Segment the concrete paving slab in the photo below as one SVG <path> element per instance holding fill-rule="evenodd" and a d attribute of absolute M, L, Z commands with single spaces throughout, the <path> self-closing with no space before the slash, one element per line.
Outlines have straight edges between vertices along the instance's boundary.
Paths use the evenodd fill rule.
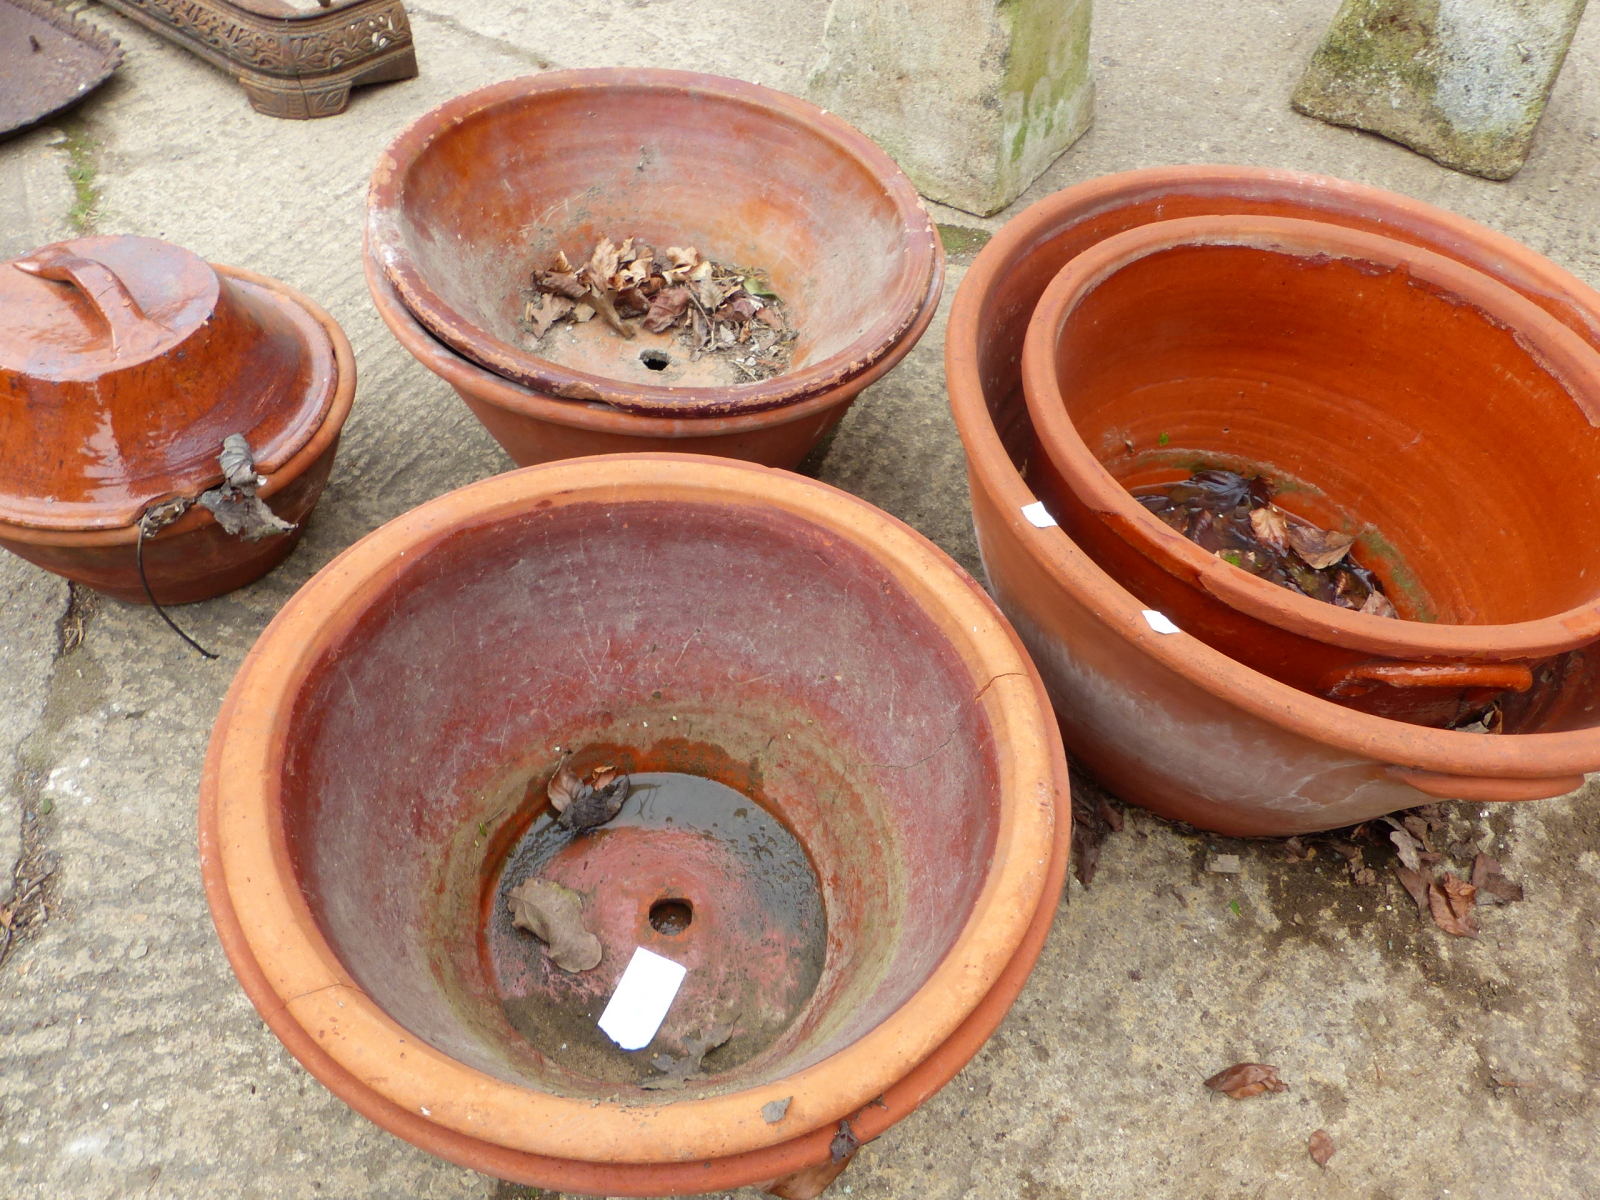
<path fill-rule="evenodd" d="M 510 465 L 446 386 L 411 362 L 374 316 L 361 281 L 359 247 L 366 176 L 381 147 L 416 114 L 462 90 L 550 66 L 646 63 L 721 71 L 799 92 L 820 44 L 824 3 L 741 0 L 433 0 L 411 9 L 422 73 L 415 81 L 357 91 L 345 116 L 303 124 L 254 115 L 230 80 L 136 28 L 92 8 L 128 49 L 124 69 L 79 111 L 93 148 L 102 229 L 168 236 L 211 258 L 276 275 L 316 296 L 347 328 L 361 366 L 361 386 L 330 488 L 295 555 L 271 577 L 226 598 L 177 610 L 177 619 L 223 658 L 199 661 L 145 609 L 106 601 L 87 617 L 82 643 L 61 654 L 55 630 L 68 604 L 61 584 L 13 560 L 1 571 L 0 668 L 6 714 L 35 712 L 6 736 L 27 769 L 15 790 L 35 850 L 57 858 L 43 914 L 0 970 L 0 1194 L 10 1198 L 518 1197 L 538 1194 L 456 1168 L 397 1141 L 350 1112 L 294 1063 L 258 1019 L 233 980 L 204 910 L 195 851 L 195 793 L 209 727 L 228 681 L 259 631 L 300 584 L 354 538 L 421 501 Z M 829 1194 L 874 1200 L 1063 1200 L 1082 1197 L 1585 1197 L 1599 1194 L 1596 1097 L 1600 1079 L 1600 833 L 1592 790 L 1559 801 L 1457 811 L 1452 838 L 1492 846 L 1529 899 L 1485 914 L 1477 941 L 1450 939 L 1418 920 L 1395 883 L 1357 887 L 1326 858 L 1290 863 L 1279 845 L 1204 838 L 1137 814 L 1108 841 L 1092 888 L 1072 885 L 1038 971 L 999 1034 L 950 1088 L 862 1153 Z M 1018 203 L 1106 171 L 1201 159 L 1316 169 L 1399 190 L 1487 222 L 1600 284 L 1600 28 L 1581 25 L 1523 171 L 1504 185 L 1449 172 L 1391 143 L 1294 115 L 1288 97 L 1336 7 L 1335 0 L 1102 0 L 1096 7 L 1097 121 Z M 863 399 L 810 469 L 905 518 L 975 570 L 961 455 L 942 393 L 943 312 L 920 347 Z M 1291 1090 L 1239 1103 L 1205 1091 L 1199 1081 L 1240 1058 L 1277 1064 Z M 39 148 L 0 143 L 0 196 Z M 1310 1162 L 1305 1140 L 1323 1127 L 1338 1149 L 1325 1171 Z M 939 219 L 982 232 L 1003 221 L 947 212 Z M 1215 854 L 1239 855 L 1239 875 L 1204 871 Z"/>

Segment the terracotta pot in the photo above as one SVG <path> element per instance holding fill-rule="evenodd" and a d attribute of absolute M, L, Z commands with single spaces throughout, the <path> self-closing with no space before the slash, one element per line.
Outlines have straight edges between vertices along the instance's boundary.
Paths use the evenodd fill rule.
<path fill-rule="evenodd" d="M 612 69 L 552 72 L 499 84 L 457 98 L 419 118 L 380 157 L 369 192 L 368 250 L 410 311 L 432 335 L 474 362 L 546 396 L 659 417 L 717 417 L 753 413 L 832 395 L 842 402 L 876 364 L 895 361 L 914 344 L 940 294 L 944 256 L 937 232 L 914 188 L 890 158 L 862 133 L 803 100 L 734 80 L 679 71 Z M 714 355 L 691 361 L 669 336 L 649 349 L 670 354 L 666 369 L 645 365 L 644 334 L 625 340 L 598 322 L 558 327 L 533 351 L 520 323 L 532 269 L 548 267 L 559 250 L 581 263 L 601 236 L 638 238 L 656 247 L 692 246 L 714 261 L 765 270 L 798 332 L 791 369 L 768 380 L 752 381 Z"/>
<path fill-rule="evenodd" d="M 922 335 L 937 309 L 937 290 L 900 347 L 846 384 L 784 407 L 725 417 L 662 417 L 625 412 L 600 403 L 579 403 L 544 395 L 499 376 L 460 356 L 428 333 L 408 311 L 369 253 L 365 261 L 368 286 L 380 315 L 402 345 L 427 368 L 447 381 L 519 467 L 567 458 L 620 452 L 678 452 L 714 455 L 792 470 L 839 423 L 859 393 L 898 363 Z M 942 288 L 942 271 L 930 286 Z"/>
<path fill-rule="evenodd" d="M 1319 221 L 1238 215 L 1155 222 L 1102 241 L 1071 260 L 1041 297 L 1025 345 L 1023 379 L 1039 451 L 1030 458 L 1028 480 L 1079 546 L 1136 596 L 1239 662 L 1324 698 L 1396 719 L 1444 727 L 1483 711 L 1496 696 L 1512 708 L 1513 730 L 1538 724 L 1538 706 L 1553 702 L 1571 666 L 1563 654 L 1600 638 L 1600 524 L 1600 441 L 1600 354 L 1550 314 L 1480 271 L 1406 243 Z M 1364 614 L 1295 594 L 1222 559 L 1177 532 L 1135 500 L 1131 490 L 1175 482 L 1205 467 L 1269 478 L 1280 507 L 1321 527 L 1358 535 L 1350 557 L 1378 575 L 1403 620 Z"/>
<path fill-rule="evenodd" d="M 1594 343 L 1600 342 L 1600 298 L 1565 272 L 1509 240 L 1456 216 L 1371 188 L 1298 173 L 1234 167 L 1187 167 L 1142 171 L 1099 179 L 1048 197 L 1007 225 L 980 253 L 958 292 L 947 337 L 947 375 L 952 407 L 967 454 L 975 523 L 990 586 L 1045 677 L 1069 750 L 1121 796 L 1166 816 L 1232 835 L 1283 835 L 1336 827 L 1439 797 L 1517 801 L 1561 794 L 1581 785 L 1583 772 L 1600 768 L 1600 734 L 1582 697 L 1594 668 L 1588 652 L 1578 653 L 1574 682 L 1526 733 L 1495 736 L 1422 728 L 1337 706 L 1253 671 L 1188 634 L 1158 634 L 1141 614 L 1146 605 L 1107 576 L 1059 527 L 1036 528 L 1021 511 L 1038 500 L 1021 473 L 1034 438 L 1020 384 L 1023 335 L 1041 294 L 1066 263 L 1108 237 L 1157 220 L 1226 213 L 1302 217 L 1372 231 L 1433 250 L 1493 275 Z"/>
<path fill-rule="evenodd" d="M 764 468 L 689 456 L 615 456 L 511 472 L 436 499 L 366 537 L 325 568 L 282 610 L 241 667 L 213 733 L 201 794 L 201 865 L 215 922 L 237 974 L 265 1020 L 303 1064 L 353 1107 L 392 1132 L 466 1167 L 533 1185 L 592 1194 L 675 1195 L 760 1183 L 788 1196 L 816 1195 L 837 1170 L 829 1147 L 845 1119 L 863 1141 L 905 1115 L 958 1071 L 1003 1017 L 1036 958 L 1062 885 L 1069 816 L 1066 768 L 1042 686 L 1017 640 L 981 589 L 926 540 L 867 504 L 825 486 Z M 586 925 L 600 936 L 605 956 L 590 974 L 563 975 L 543 963 L 536 941 L 497 924 L 501 892 L 564 752 L 611 762 L 628 772 L 683 771 L 734 787 L 803 844 L 826 916 L 826 951 L 810 990 L 787 991 L 791 963 L 740 873 L 718 876 L 664 835 L 605 828 L 578 845 Z M 681 1091 L 642 1091 L 592 1023 L 637 944 L 687 964 L 691 971 L 650 1051 L 668 1050 L 728 1006 L 724 979 L 742 979 L 730 1054 Z M 687 932 L 662 932 L 646 917 L 661 896 L 693 903 Z M 513 1027 L 511 1013 L 531 996 L 538 1028 Z M 759 1028 L 751 1013 L 790 1014 Z"/>
<path fill-rule="evenodd" d="M 356 384 L 353 354 L 338 324 L 305 296 L 271 279 L 235 268 L 213 267 L 183 249 L 154 239 L 125 236 L 78 239 L 0 266 L 0 308 L 11 315 L 0 341 L 0 387 L 11 399 L 0 476 L 0 545 L 37 565 L 129 602 L 148 602 L 135 565 L 140 519 L 148 509 L 178 497 L 191 501 L 223 481 L 218 456 L 226 435 L 245 434 L 263 482 L 256 493 L 296 530 L 252 542 L 226 533 L 199 504 L 145 539 L 144 562 L 151 589 L 161 603 L 180 603 L 208 598 L 250 583 L 288 556 L 327 479 Z"/>

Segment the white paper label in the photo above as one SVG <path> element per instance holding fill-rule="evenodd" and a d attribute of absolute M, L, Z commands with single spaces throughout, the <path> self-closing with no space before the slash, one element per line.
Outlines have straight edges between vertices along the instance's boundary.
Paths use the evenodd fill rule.
<path fill-rule="evenodd" d="M 650 1044 L 667 1014 L 686 973 L 686 967 L 638 946 L 598 1022 L 599 1028 L 624 1050 L 639 1050 Z"/>
<path fill-rule="evenodd" d="M 1057 526 L 1058 522 L 1048 513 L 1043 502 L 1038 501 L 1022 507 L 1021 511 L 1025 518 L 1034 526 L 1038 528 L 1047 528 Z"/>
<path fill-rule="evenodd" d="M 1155 610 L 1142 610 L 1142 614 L 1149 625 L 1155 632 L 1163 634 L 1175 634 L 1181 632 L 1178 626 L 1165 615 Z"/>

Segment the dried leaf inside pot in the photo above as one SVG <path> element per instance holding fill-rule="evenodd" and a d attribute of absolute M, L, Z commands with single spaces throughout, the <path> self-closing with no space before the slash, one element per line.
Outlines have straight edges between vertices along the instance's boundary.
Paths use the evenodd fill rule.
<path fill-rule="evenodd" d="M 1329 530 L 1321 530 L 1311 526 L 1295 524 L 1288 527 L 1288 536 L 1291 547 L 1314 570 L 1322 570 L 1332 566 L 1345 557 L 1355 540 L 1355 536 Z"/>
<path fill-rule="evenodd" d="M 582 919 L 582 898 L 579 893 L 548 880 L 530 879 L 507 893 L 514 927 L 530 932 L 545 944 L 547 954 L 553 964 L 562 970 L 573 973 L 590 970 L 601 962 L 602 948 L 599 939 L 584 926 Z"/>

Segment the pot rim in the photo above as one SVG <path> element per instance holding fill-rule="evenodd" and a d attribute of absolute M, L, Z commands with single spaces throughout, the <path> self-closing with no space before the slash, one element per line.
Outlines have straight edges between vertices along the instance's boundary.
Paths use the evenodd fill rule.
<path fill-rule="evenodd" d="M 979 324 L 999 280 L 1020 260 L 1062 228 L 1129 203 L 1183 191 L 1227 197 L 1294 199 L 1309 208 L 1333 212 L 1335 203 L 1393 213 L 1392 229 L 1429 227 L 1463 250 L 1463 261 L 1492 260 L 1554 302 L 1566 303 L 1600 335 L 1600 295 L 1554 264 L 1508 238 L 1467 219 L 1409 198 L 1349 181 L 1275 168 L 1194 165 L 1145 169 L 1100 177 L 1045 197 L 1008 222 L 977 255 L 956 292 L 946 337 L 946 381 L 951 407 L 972 476 L 1006 516 L 1012 537 L 1041 569 L 1103 618 L 1108 632 L 1134 644 L 1165 669 L 1257 719 L 1303 737 L 1403 768 L 1457 776 L 1537 780 L 1589 771 L 1600 761 L 1600 727 L 1562 732 L 1492 736 L 1409 725 L 1339 706 L 1256 672 L 1188 634 L 1155 634 L 1143 616 L 1143 605 L 1088 558 L 1057 525 L 1039 530 L 1025 519 L 1021 510 L 1037 501 L 1010 460 L 988 413 L 978 357 Z"/>
<path fill-rule="evenodd" d="M 216 833 L 212 871 L 242 926 L 242 940 L 276 995 L 254 998 L 263 1012 L 317 1032 L 317 1043 L 337 1064 L 383 1098 L 454 1132 L 521 1152 L 589 1162 L 678 1163 L 760 1150 L 835 1122 L 878 1096 L 947 1040 L 988 992 L 1018 949 L 1045 890 L 1056 786 L 1051 751 L 1054 724 L 1037 697 L 1029 663 L 1000 613 L 942 552 L 898 521 L 839 490 L 771 468 L 688 455 L 613 455 L 526 467 L 441 496 L 370 533 L 327 565 L 282 609 L 251 650 L 232 685 L 220 720 L 209 748 L 217 768 L 203 783 L 201 803 Z M 361 613 L 399 578 L 408 564 L 454 533 L 530 511 L 539 505 L 663 498 L 779 508 L 849 540 L 892 572 L 967 664 L 979 704 L 994 728 L 1000 772 L 1000 808 L 989 874 L 952 948 L 920 988 L 882 1023 L 833 1055 L 780 1080 L 720 1095 L 675 1102 L 605 1102 L 558 1096 L 504 1082 L 449 1058 L 400 1026 L 359 988 L 322 935 L 293 870 L 281 815 L 281 773 L 294 699 L 322 654 L 337 646 Z M 781 1129 L 761 1119 L 764 1103 L 791 1098 Z"/>
<path fill-rule="evenodd" d="M 936 314 L 943 288 L 943 263 L 930 279 L 928 291 L 911 327 L 889 352 L 856 377 L 809 397 L 778 407 L 736 414 L 687 418 L 641 414 L 598 404 L 550 397 L 495 373 L 458 353 L 429 332 L 407 307 L 373 255 L 369 237 L 364 239 L 364 271 L 374 306 L 396 340 L 425 367 L 455 388 L 519 416 L 588 431 L 637 437 L 682 438 L 733 435 L 802 420 L 827 411 L 871 385 L 899 363 L 921 339 Z"/>
<path fill-rule="evenodd" d="M 711 74 L 655 68 L 598 68 L 557 71 L 514 79 L 463 94 L 423 114 L 404 130 L 378 158 L 369 189 L 366 234 L 369 250 L 407 308 L 430 334 L 494 372 L 552 396 L 601 401 L 624 411 L 685 416 L 747 414 L 799 402 L 849 382 L 893 350 L 916 322 L 926 294 L 939 295 L 945 261 L 942 242 L 918 192 L 896 163 L 870 139 L 843 120 L 802 99 L 761 86 Z M 880 316 L 856 339 L 828 358 L 803 368 L 749 384 L 713 388 L 631 384 L 565 367 L 512 346 L 456 312 L 430 285 L 409 254 L 399 217 L 406 176 L 434 140 L 480 112 L 548 93 L 603 89 L 649 91 L 697 95 L 744 106 L 803 126 L 849 155 L 879 182 L 901 217 L 907 261 L 892 291 L 876 306 Z"/>
<path fill-rule="evenodd" d="M 274 278 L 242 268 L 213 263 L 212 268 L 221 276 L 239 279 L 271 290 L 303 308 L 326 331 L 333 348 L 337 380 L 321 421 L 307 441 L 274 471 L 264 473 L 267 480 L 256 494 L 265 501 L 294 482 L 335 443 L 350 412 L 356 388 L 357 372 L 352 347 L 341 327 L 329 313 L 307 295 Z M 135 544 L 139 538 L 139 521 L 112 528 L 72 530 L 38 528 L 0 521 L 0 540 L 36 545 L 78 548 L 95 548 Z M 147 544 L 187 534 L 216 523 L 214 515 L 200 504 L 192 504 L 182 517 L 145 539 Z M 151 501 L 140 514 L 172 497 Z M 221 482 L 220 469 L 208 487 Z"/>
<path fill-rule="evenodd" d="M 1169 527 L 1136 500 L 1090 450 L 1068 415 L 1056 368 L 1058 344 L 1078 306 L 1109 277 L 1147 256 L 1181 246 L 1238 246 L 1291 256 L 1355 259 L 1399 269 L 1464 301 L 1513 331 L 1539 365 L 1561 385 L 1592 425 L 1600 424 L 1600 354 L 1550 314 L 1487 274 L 1425 249 L 1353 228 L 1297 218 L 1238 215 L 1197 217 L 1146 224 L 1100 242 L 1066 264 L 1044 292 L 1029 324 L 1022 358 L 1023 391 L 1043 449 L 1076 495 L 1098 518 L 1121 516 L 1125 535 L 1153 561 L 1183 578 L 1194 577 L 1197 588 L 1248 616 L 1300 636 L 1360 652 L 1397 658 L 1496 661 L 1550 656 L 1579 647 L 1600 637 L 1600 598 L 1543 618 L 1504 624 L 1446 624 L 1396 620 L 1348 610 L 1288 591 L 1214 556 Z"/>
<path fill-rule="evenodd" d="M 827 1126 L 759 1151 L 706 1163 L 595 1165 L 514 1152 L 439 1127 L 420 1115 L 393 1105 L 334 1062 L 308 1032 L 285 1015 L 247 944 L 216 861 L 216 806 L 202 803 L 199 808 L 199 840 L 203 884 L 219 937 L 244 990 L 284 1045 L 320 1082 L 362 1116 L 420 1148 L 469 1169 L 526 1184 L 568 1191 L 647 1196 L 734 1188 L 779 1177 L 830 1161 L 833 1128 Z M 1036 963 L 1051 927 L 1065 882 L 1072 832 L 1069 770 L 1057 725 L 1049 723 L 1056 782 L 1051 857 L 1041 900 L 1017 952 L 985 997 L 946 1042 L 877 1098 L 849 1117 L 855 1134 L 864 1144 L 882 1134 L 947 1084 L 985 1044 L 1015 1002 Z M 1042 711 L 1050 706 L 1044 684 L 1030 661 L 1030 677 Z M 215 745 L 203 764 L 208 779 L 217 773 Z M 1027 655 L 1014 631 L 1010 632 L 1020 654 Z M 202 783 L 202 797 L 213 784 Z"/>

